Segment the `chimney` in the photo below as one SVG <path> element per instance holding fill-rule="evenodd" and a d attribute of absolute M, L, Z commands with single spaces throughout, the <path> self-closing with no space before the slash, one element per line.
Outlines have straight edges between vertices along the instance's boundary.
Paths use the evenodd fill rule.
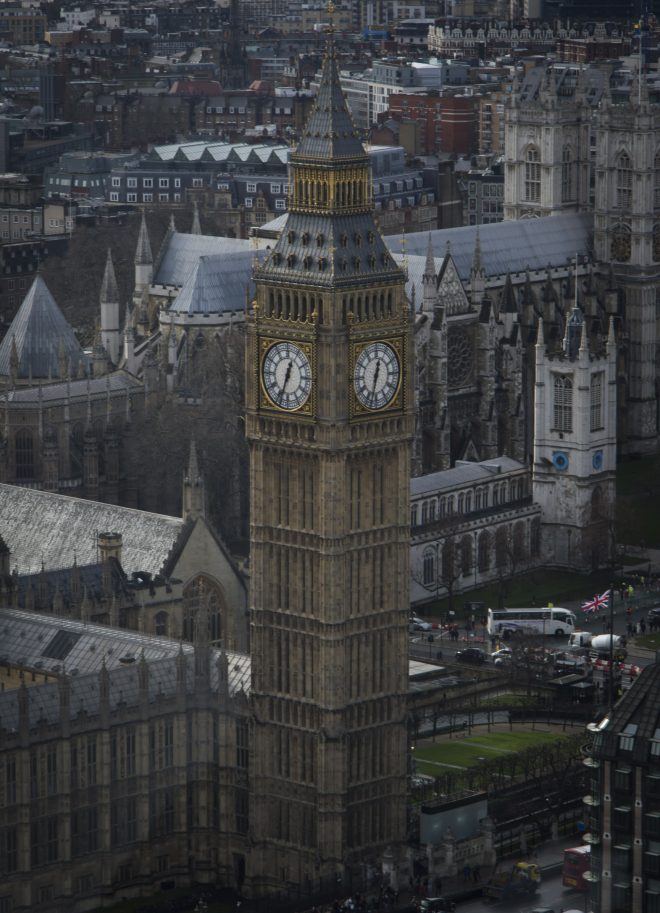
<path fill-rule="evenodd" d="M 104 562 L 112 558 L 116 559 L 118 563 L 121 563 L 122 545 L 122 534 L 114 532 L 105 532 L 97 534 L 97 545 L 99 552 L 100 561 Z"/>

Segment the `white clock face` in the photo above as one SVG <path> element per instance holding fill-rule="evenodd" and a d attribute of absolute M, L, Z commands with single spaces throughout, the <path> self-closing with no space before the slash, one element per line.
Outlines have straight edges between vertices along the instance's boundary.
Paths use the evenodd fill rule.
<path fill-rule="evenodd" d="M 299 346 L 289 342 L 279 342 L 269 348 L 264 357 L 262 367 L 262 377 L 265 390 L 272 403 L 280 408 L 292 411 L 299 409 L 305 404 L 310 395 L 312 383 L 312 373 L 310 363 L 305 353 Z"/>
<path fill-rule="evenodd" d="M 400 366 L 397 354 L 390 345 L 380 342 L 375 342 L 366 346 L 360 353 L 356 361 L 354 373 L 354 385 L 357 396 L 361 404 L 368 409 L 373 410 L 382 409 L 392 401 L 398 391 L 400 380 Z"/>

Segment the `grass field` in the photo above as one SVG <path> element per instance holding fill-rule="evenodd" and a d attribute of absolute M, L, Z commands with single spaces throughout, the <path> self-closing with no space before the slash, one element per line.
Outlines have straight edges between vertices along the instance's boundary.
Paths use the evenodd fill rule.
<path fill-rule="evenodd" d="M 635 637 L 635 644 L 639 646 L 654 650 L 660 650 L 660 633 L 656 633 L 643 635 L 639 635 Z"/>
<path fill-rule="evenodd" d="M 415 748 L 414 753 L 417 772 L 430 776 L 437 776 L 455 769 L 466 769 L 479 763 L 480 759 L 497 757 L 504 753 L 518 752 L 533 746 L 558 740 L 566 737 L 556 733 L 531 731 L 489 733 L 484 731 L 469 737 L 435 743 L 423 743 Z"/>

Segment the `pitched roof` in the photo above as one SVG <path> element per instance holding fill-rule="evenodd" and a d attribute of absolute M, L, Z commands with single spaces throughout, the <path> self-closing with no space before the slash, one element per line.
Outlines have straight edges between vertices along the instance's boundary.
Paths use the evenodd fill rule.
<path fill-rule="evenodd" d="M 242 252 L 253 253 L 250 241 L 246 240 L 184 233 L 174 231 L 169 236 L 161 251 L 154 279 L 154 284 L 166 286 L 182 287 L 196 267 L 197 262 L 201 256 L 223 254 L 229 259 L 233 259 L 234 255 Z M 245 302 L 244 289 L 240 301 Z M 246 275 L 249 279 L 249 265 Z"/>
<path fill-rule="evenodd" d="M 253 251 L 245 250 L 230 255 L 200 256 L 195 261 L 184 285 L 170 308 L 173 312 L 183 314 L 218 314 L 245 308 L 247 282 L 254 255 Z"/>
<path fill-rule="evenodd" d="M 122 535 L 122 566 L 129 576 L 134 571 L 146 571 L 154 575 L 161 570 L 183 527 L 183 519 L 139 510 L 4 484 L 0 484 L 0 516 L 2 520 L 2 534 L 11 552 L 10 564 L 22 574 L 40 571 L 42 564 L 46 570 L 72 566 L 75 557 L 79 564 L 93 564 L 98 560 L 96 538 L 99 532 L 116 532 Z"/>
<path fill-rule="evenodd" d="M 41 275 L 37 275 L 0 346 L 0 375 L 10 376 L 12 349 L 14 344 L 18 361 L 18 378 L 56 378 L 60 376 L 59 365 L 62 358 L 68 371 L 75 377 L 78 373 L 81 363 L 87 368 L 88 361 L 73 331 L 55 301 Z"/>
<path fill-rule="evenodd" d="M 525 464 L 507 456 L 500 457 L 480 462 L 460 462 L 453 468 L 412 478 L 410 485 L 411 496 L 421 496 L 441 490 L 450 489 L 474 482 L 493 480 L 497 476 L 514 471 L 520 471 L 525 469 Z"/>
<path fill-rule="evenodd" d="M 314 106 L 307 120 L 299 143 L 291 157 L 294 161 L 315 160 L 327 165 L 332 161 L 345 161 L 349 159 L 367 160 L 367 156 L 348 109 L 340 81 L 334 43 L 331 35 L 322 66 L 320 83 Z"/>

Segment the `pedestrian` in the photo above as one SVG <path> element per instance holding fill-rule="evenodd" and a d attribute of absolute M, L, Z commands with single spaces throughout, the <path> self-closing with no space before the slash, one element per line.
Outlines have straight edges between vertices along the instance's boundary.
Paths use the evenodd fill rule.
<path fill-rule="evenodd" d="M 646 629 L 646 623 L 644 619 L 641 619 L 640 623 L 641 633 L 645 635 Z"/>

